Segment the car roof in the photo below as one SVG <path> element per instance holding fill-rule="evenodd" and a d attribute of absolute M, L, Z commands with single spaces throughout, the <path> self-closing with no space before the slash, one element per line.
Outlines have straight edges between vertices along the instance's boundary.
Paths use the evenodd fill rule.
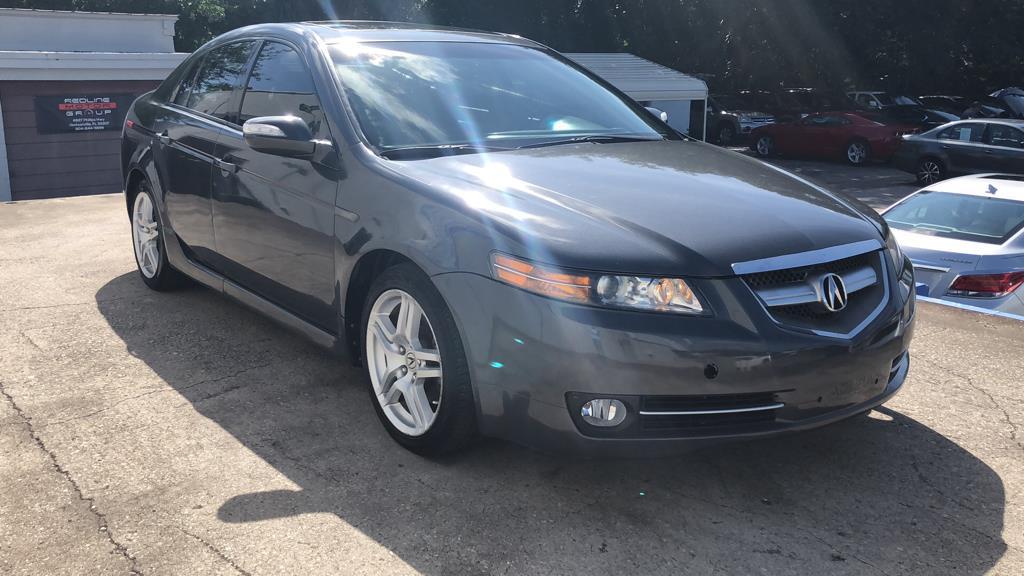
<path fill-rule="evenodd" d="M 265 35 L 272 35 L 290 37 L 314 35 L 327 44 L 342 42 L 424 41 L 435 42 L 468 42 L 518 45 L 538 47 L 542 45 L 516 35 L 467 29 L 436 26 L 417 23 L 378 21 L 332 20 L 294 23 L 272 23 L 251 25 L 226 33 L 213 42 L 217 44 L 241 37 Z"/>
<path fill-rule="evenodd" d="M 965 176 L 946 180 L 930 185 L 920 191 L 937 192 L 999 198 L 1024 202 L 1024 176 L 1008 174 L 991 173 Z"/>

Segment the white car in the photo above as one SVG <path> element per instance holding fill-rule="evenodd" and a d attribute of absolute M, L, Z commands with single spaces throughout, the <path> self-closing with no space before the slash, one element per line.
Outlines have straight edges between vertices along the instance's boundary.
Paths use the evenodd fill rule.
<path fill-rule="evenodd" d="M 1024 316 L 1024 225 L 1024 175 L 982 174 L 951 179 L 936 183 L 909 196 L 887 209 L 883 214 L 900 246 L 914 264 L 918 295 Z"/>

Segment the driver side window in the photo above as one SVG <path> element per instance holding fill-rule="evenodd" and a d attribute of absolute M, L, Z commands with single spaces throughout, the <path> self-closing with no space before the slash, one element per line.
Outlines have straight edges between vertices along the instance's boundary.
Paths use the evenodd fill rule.
<path fill-rule="evenodd" d="M 311 77 L 300 54 L 282 42 L 266 41 L 254 63 L 246 85 L 242 100 L 240 118 L 241 123 L 256 117 L 269 116 L 297 116 L 307 123 L 314 138 L 330 138 L 324 114 Z"/>

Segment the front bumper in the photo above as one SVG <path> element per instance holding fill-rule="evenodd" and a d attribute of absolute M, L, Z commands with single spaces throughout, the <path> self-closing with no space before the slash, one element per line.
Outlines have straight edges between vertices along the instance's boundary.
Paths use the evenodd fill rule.
<path fill-rule="evenodd" d="M 585 455 L 647 456 L 676 453 L 704 444 L 733 439 L 758 438 L 817 427 L 850 417 L 883 403 L 900 390 L 910 365 L 907 350 L 913 329 L 913 319 L 903 319 L 900 305 L 892 301 L 874 321 L 850 341 L 790 331 L 773 323 L 740 279 L 696 280 L 696 285 L 715 314 L 706 318 L 603 309 L 568 304 L 536 296 L 478 275 L 455 273 L 433 277 L 460 326 L 474 384 L 481 432 L 544 450 Z M 575 422 L 570 408 L 587 396 L 635 399 L 631 416 L 644 399 L 691 397 L 723 397 L 733 395 L 767 395 L 782 406 L 773 412 L 771 421 L 716 424 L 661 432 L 631 423 L 619 434 Z"/>

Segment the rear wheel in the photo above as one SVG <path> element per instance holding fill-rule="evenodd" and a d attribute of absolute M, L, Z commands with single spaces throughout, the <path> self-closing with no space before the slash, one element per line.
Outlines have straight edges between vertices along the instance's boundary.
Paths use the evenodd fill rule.
<path fill-rule="evenodd" d="M 145 284 L 152 289 L 159 291 L 171 290 L 181 286 L 184 278 L 179 272 L 171 267 L 167 259 L 164 239 L 159 213 L 151 192 L 145 183 L 140 183 L 134 199 L 131 215 L 133 244 L 138 270 Z"/>
<path fill-rule="evenodd" d="M 391 437 L 404 447 L 422 455 L 433 456 L 456 451 L 466 446 L 476 435 L 475 408 L 465 353 L 453 318 L 445 302 L 427 276 L 411 264 L 403 264 L 386 270 L 371 286 L 362 323 L 364 339 L 365 367 L 375 411 Z"/>
<path fill-rule="evenodd" d="M 760 136 L 757 140 L 754 148 L 759 156 L 765 158 L 773 156 L 776 152 L 776 144 L 774 138 L 770 136 Z"/>
<path fill-rule="evenodd" d="M 846 158 L 849 163 L 856 166 L 863 165 L 870 159 L 870 148 L 867 142 L 860 140 L 854 140 L 847 145 L 846 152 Z"/>
<path fill-rule="evenodd" d="M 916 178 L 919 184 L 925 185 L 929 185 L 939 181 L 945 178 L 945 169 L 943 165 L 939 160 L 932 158 L 924 158 L 919 161 L 916 172 Z"/>
<path fill-rule="evenodd" d="M 717 140 L 718 144 L 724 147 L 733 145 L 736 138 L 736 130 L 729 124 L 723 124 L 718 128 L 717 135 Z"/>

